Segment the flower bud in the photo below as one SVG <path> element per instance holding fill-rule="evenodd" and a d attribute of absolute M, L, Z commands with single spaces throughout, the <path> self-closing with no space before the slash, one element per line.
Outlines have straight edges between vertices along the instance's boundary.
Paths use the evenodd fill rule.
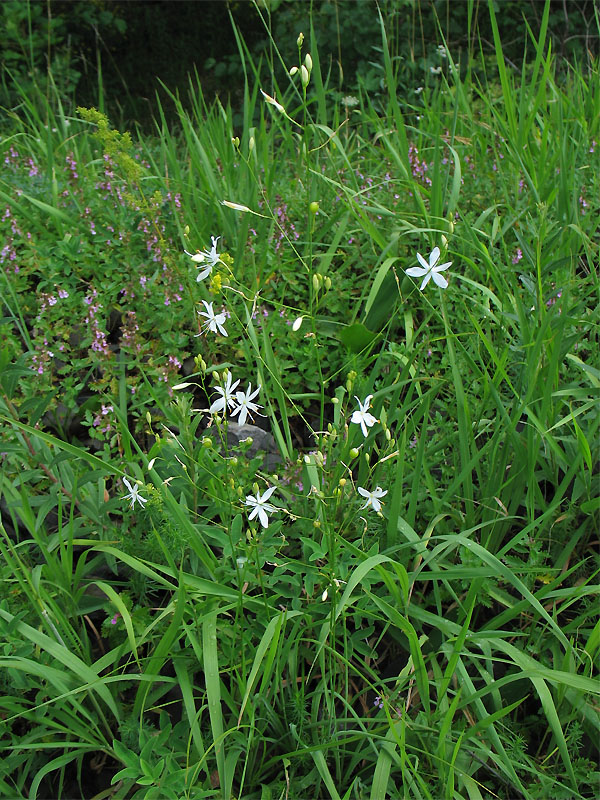
<path fill-rule="evenodd" d="M 314 291 L 318 291 L 319 289 L 319 280 L 318 275 L 316 272 L 312 277 L 312 282 Z"/>
<path fill-rule="evenodd" d="M 188 224 L 184 228 L 184 236 L 188 237 L 190 229 Z"/>
<path fill-rule="evenodd" d="M 149 425 L 151 425 L 152 419 L 149 411 L 147 411 L 146 414 L 146 420 Z"/>
<path fill-rule="evenodd" d="M 208 449 L 212 448 L 212 440 L 208 437 L 204 437 L 201 443 L 203 448 Z"/>
<path fill-rule="evenodd" d="M 336 397 L 331 397 L 330 400 L 331 403 L 335 405 L 339 404 L 340 400 Z"/>
<path fill-rule="evenodd" d="M 319 209 L 319 203 L 316 201 L 312 201 L 309 205 L 309 211 L 312 215 L 316 215 L 318 213 Z"/>
<path fill-rule="evenodd" d="M 249 139 L 249 152 L 251 152 L 254 150 L 255 146 L 255 140 L 254 136 L 251 136 Z"/>
<path fill-rule="evenodd" d="M 322 602 L 325 602 L 327 600 L 328 594 L 328 589 L 325 589 L 322 594 L 321 598 Z"/>
<path fill-rule="evenodd" d="M 297 331 L 299 330 L 302 324 L 304 318 L 305 317 L 301 316 L 297 318 L 296 319 L 292 325 L 292 331 L 296 332 Z"/>
<path fill-rule="evenodd" d="M 244 213 L 245 212 L 250 212 L 251 210 L 250 208 L 244 205 L 233 202 L 228 201 L 224 200 L 220 202 L 223 205 L 234 210 Z"/>
<path fill-rule="evenodd" d="M 313 523 L 313 527 L 317 529 L 320 529 L 321 527 L 321 523 L 319 520 L 315 520 Z"/>
<path fill-rule="evenodd" d="M 239 137 L 233 137 L 231 140 L 233 145 L 237 148 L 238 147 L 240 142 Z"/>
<path fill-rule="evenodd" d="M 297 47 L 300 48 L 301 48 L 304 40 L 304 35 L 302 31 L 297 38 Z"/>
<path fill-rule="evenodd" d="M 332 284 L 331 278 L 328 276 L 326 276 L 324 282 L 325 288 L 328 292 L 331 288 Z"/>
<path fill-rule="evenodd" d="M 237 457 L 233 457 L 229 459 L 229 464 L 234 467 L 237 466 L 238 462 L 238 461 Z"/>
<path fill-rule="evenodd" d="M 206 367 L 207 367 L 206 363 L 202 357 L 199 355 L 194 357 L 194 363 L 197 370 L 203 374 L 206 372 Z"/>
<path fill-rule="evenodd" d="M 388 429 L 385 430 L 385 435 L 386 439 L 388 442 L 391 441 L 391 431 Z"/>
<path fill-rule="evenodd" d="M 300 69 L 301 79 L 302 86 L 306 88 L 308 86 L 309 80 L 309 75 L 308 71 L 304 65 L 302 65 Z"/>
<path fill-rule="evenodd" d="M 156 458 L 153 458 L 149 461 L 148 466 L 148 471 L 152 470 L 156 460 Z"/>
<path fill-rule="evenodd" d="M 358 449 L 354 447 L 349 451 L 349 454 L 351 458 L 355 458 L 358 457 L 359 453 L 359 451 Z"/>
<path fill-rule="evenodd" d="M 364 454 L 365 460 L 368 464 L 370 461 L 371 456 L 369 452 L 367 451 L 366 450 Z"/>
<path fill-rule="evenodd" d="M 258 496 L 259 492 L 259 487 L 258 483 L 254 482 L 252 486 L 252 489 L 255 495 Z"/>
<path fill-rule="evenodd" d="M 448 241 L 445 235 L 442 234 L 441 239 L 444 248 L 446 248 L 448 244 Z"/>
<path fill-rule="evenodd" d="M 292 77 L 298 72 L 298 67 L 294 66 L 289 70 L 289 74 L 291 78 Z"/>
<path fill-rule="evenodd" d="M 343 478 L 340 478 L 338 482 L 339 486 L 343 488 L 346 484 L 347 483 L 347 479 Z"/>
<path fill-rule="evenodd" d="M 309 73 L 312 69 L 313 64 L 312 59 L 309 53 L 307 53 L 305 57 L 304 63 L 306 68 Z"/>

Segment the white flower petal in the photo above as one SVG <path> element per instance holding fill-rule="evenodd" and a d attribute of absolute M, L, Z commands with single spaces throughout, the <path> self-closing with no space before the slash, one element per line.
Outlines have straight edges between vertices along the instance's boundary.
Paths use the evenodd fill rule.
<path fill-rule="evenodd" d="M 412 277 L 421 277 L 429 272 L 429 266 L 423 268 L 415 266 L 410 268 L 405 271 L 406 274 Z"/>
<path fill-rule="evenodd" d="M 265 503 L 271 496 L 276 489 L 278 487 L 274 486 L 268 488 L 259 498 L 260 503 Z"/>
<path fill-rule="evenodd" d="M 440 255 L 440 250 L 438 246 L 434 247 L 429 256 L 429 265 L 432 269 L 434 267 L 439 259 Z"/>
<path fill-rule="evenodd" d="M 424 288 L 427 284 L 431 278 L 433 273 L 432 272 L 428 272 L 425 276 L 420 287 L 420 291 L 423 291 Z"/>
<path fill-rule="evenodd" d="M 420 253 L 417 253 L 416 255 L 419 262 L 423 268 L 428 272 L 430 268 L 430 264 L 422 257 Z"/>
<path fill-rule="evenodd" d="M 431 276 L 433 280 L 439 287 L 444 289 L 448 287 L 448 282 L 444 276 L 433 270 Z"/>

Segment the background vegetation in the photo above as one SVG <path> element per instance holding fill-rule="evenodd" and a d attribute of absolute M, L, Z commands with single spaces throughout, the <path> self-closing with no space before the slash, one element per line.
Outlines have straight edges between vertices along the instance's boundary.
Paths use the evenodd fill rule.
<path fill-rule="evenodd" d="M 221 29 L 212 4 L 201 74 L 150 93 L 153 125 L 136 126 L 138 88 L 126 98 L 106 69 L 106 41 L 132 35 L 129 4 L 71 6 L 4 3 L 6 38 L 0 178 L 0 632 L 0 796 L 11 798 L 516 798 L 595 798 L 598 794 L 598 595 L 599 315 L 600 81 L 596 51 L 599 23 L 582 3 L 585 48 L 572 55 L 570 35 L 558 35 L 558 6 L 525 3 L 452 6 L 358 3 L 356 20 L 344 15 L 349 4 L 230 6 L 238 56 L 209 52 Z M 357 23 L 374 41 L 367 59 L 349 52 L 342 79 L 335 53 Z M 216 99 L 206 76 L 212 71 L 226 87 Z M 314 29 L 330 13 L 330 42 Z M 86 51 L 85 26 L 98 29 L 96 44 Z M 402 12 L 416 23 L 403 38 Z"/>

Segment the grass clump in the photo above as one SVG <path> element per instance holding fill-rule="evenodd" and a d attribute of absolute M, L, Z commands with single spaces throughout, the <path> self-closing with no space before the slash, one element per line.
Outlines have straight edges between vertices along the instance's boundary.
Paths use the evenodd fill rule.
<path fill-rule="evenodd" d="M 134 140 L 93 109 L 76 117 L 37 113 L 42 97 L 13 115 L 4 142 L 0 381 L 2 632 L 2 793 L 8 797 L 201 798 L 594 797 L 597 789 L 597 671 L 598 387 L 598 113 L 598 69 L 585 76 L 573 66 L 559 72 L 541 34 L 519 76 L 508 73 L 498 35 L 495 66 L 481 86 L 462 78 L 447 48 L 437 84 L 400 103 L 382 19 L 382 64 L 388 94 L 331 105 L 314 34 L 298 41 L 298 58 L 285 86 L 260 86 L 248 56 L 241 126 L 234 126 L 232 108 L 209 102 L 191 82 L 189 113 L 174 94 L 177 126 L 159 113 L 156 137 Z"/>

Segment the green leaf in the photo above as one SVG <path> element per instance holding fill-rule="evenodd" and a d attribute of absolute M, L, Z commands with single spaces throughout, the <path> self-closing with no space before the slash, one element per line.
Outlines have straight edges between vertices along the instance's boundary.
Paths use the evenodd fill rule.
<path fill-rule="evenodd" d="M 338 334 L 340 340 L 352 353 L 359 353 L 371 345 L 376 338 L 378 334 L 368 329 L 361 323 L 356 323 L 342 329 Z"/>

